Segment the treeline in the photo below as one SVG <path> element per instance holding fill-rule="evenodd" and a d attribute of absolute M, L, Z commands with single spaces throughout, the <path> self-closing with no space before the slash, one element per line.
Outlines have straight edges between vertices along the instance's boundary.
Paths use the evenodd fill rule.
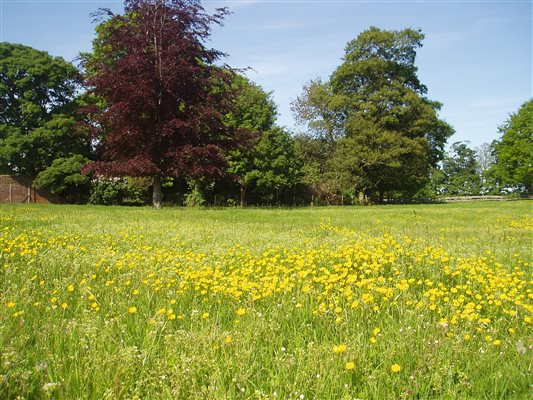
<path fill-rule="evenodd" d="M 426 97 L 427 88 L 418 80 L 415 59 L 425 35 L 416 30 L 386 31 L 372 27 L 347 44 L 342 63 L 325 82 L 317 78 L 309 82 L 292 105 L 294 116 L 304 133 L 295 134 L 276 124 L 277 112 L 271 96 L 236 70 L 219 65 L 224 53 L 205 46 L 213 25 L 220 25 L 228 11 L 224 8 L 209 16 L 196 0 L 125 0 L 125 14 L 117 15 L 102 9 L 91 53 L 81 54 L 78 67 L 43 52 L 18 44 L 0 43 L 0 173 L 31 175 L 37 187 L 46 187 L 69 202 L 104 204 L 144 204 L 152 202 L 158 209 L 163 202 L 182 205 L 244 205 L 363 204 L 399 200 L 425 199 L 442 195 L 467 195 L 513 193 L 532 193 L 533 102 L 529 100 L 501 126 L 501 140 L 471 150 L 467 143 L 454 143 L 447 153 L 444 148 L 454 129 L 437 115 L 442 105 Z"/>

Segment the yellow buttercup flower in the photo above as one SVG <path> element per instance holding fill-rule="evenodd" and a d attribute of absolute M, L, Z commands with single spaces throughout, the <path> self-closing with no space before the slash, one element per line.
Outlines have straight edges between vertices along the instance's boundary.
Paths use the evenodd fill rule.
<path fill-rule="evenodd" d="M 347 348 L 347 346 L 343 344 L 339 344 L 341 345 L 337 345 L 333 346 L 333 350 L 332 348 L 333 353 L 338 354 L 340 354 L 346 352 Z"/>

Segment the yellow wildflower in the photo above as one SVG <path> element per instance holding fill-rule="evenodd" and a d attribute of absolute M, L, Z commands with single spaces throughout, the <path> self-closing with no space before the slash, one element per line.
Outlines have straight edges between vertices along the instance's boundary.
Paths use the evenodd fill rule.
<path fill-rule="evenodd" d="M 340 354 L 346 352 L 347 348 L 347 346 L 343 344 L 339 344 L 341 345 L 337 345 L 333 346 L 333 350 L 332 348 L 333 353 L 338 354 Z"/>

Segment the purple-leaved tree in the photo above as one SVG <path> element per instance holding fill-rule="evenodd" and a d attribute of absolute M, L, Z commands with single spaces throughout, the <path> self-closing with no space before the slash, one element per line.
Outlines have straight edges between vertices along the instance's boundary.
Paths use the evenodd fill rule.
<path fill-rule="evenodd" d="M 205 46 L 212 27 L 221 24 L 228 10 L 219 8 L 213 15 L 207 14 L 197 0 L 125 0 L 125 13 L 118 16 L 105 9 L 99 10 L 100 23 L 96 30 L 97 36 L 93 44 L 93 53 L 85 56 L 83 61 L 88 91 L 94 96 L 97 105 L 87 109 L 94 130 L 93 143 L 97 146 L 100 159 L 84 167 L 84 172 L 107 176 L 141 176 L 153 178 L 153 206 L 159 210 L 162 201 L 161 182 L 164 177 L 194 177 L 222 174 L 226 166 L 225 151 L 240 144 L 236 133 L 223 123 L 223 118 L 231 108 L 231 96 L 226 89 L 230 80 L 230 69 L 215 65 L 225 54 Z"/>

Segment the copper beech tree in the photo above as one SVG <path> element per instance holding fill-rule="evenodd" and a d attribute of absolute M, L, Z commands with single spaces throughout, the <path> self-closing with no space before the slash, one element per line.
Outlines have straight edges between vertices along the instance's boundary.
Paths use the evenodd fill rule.
<path fill-rule="evenodd" d="M 101 9 L 98 14 L 101 20 L 93 46 L 93 52 L 84 58 L 83 65 L 86 72 L 88 91 L 95 97 L 97 106 L 87 109 L 94 134 L 92 141 L 97 148 L 100 160 L 86 165 L 84 172 L 102 176 L 140 176 L 153 178 L 153 206 L 160 209 L 162 199 L 161 182 L 164 177 L 196 177 L 222 174 L 226 166 L 225 152 L 239 144 L 234 131 L 223 123 L 224 115 L 230 110 L 231 98 L 226 89 L 230 79 L 229 70 L 214 64 L 225 55 L 221 52 L 204 46 L 213 25 L 220 25 L 228 10 L 219 8 L 212 16 L 205 11 L 197 0 L 126 0 L 124 15 L 117 15 L 106 9 Z"/>

